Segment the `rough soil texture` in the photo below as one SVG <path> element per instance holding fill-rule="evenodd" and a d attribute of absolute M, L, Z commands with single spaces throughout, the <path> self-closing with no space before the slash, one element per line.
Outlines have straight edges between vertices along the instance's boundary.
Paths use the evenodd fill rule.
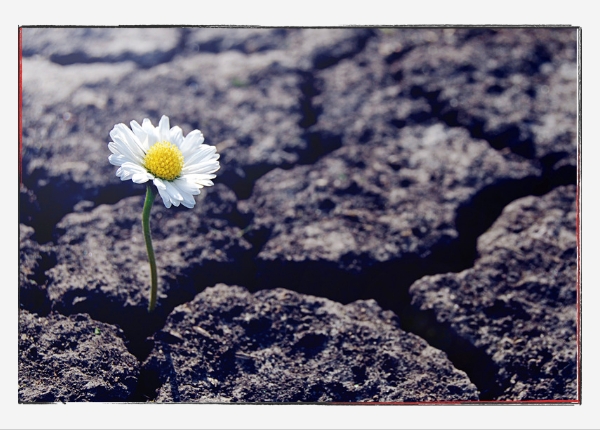
<path fill-rule="evenodd" d="M 162 330 L 155 335 L 155 347 L 144 365 L 144 370 L 159 379 L 157 402 L 266 402 L 362 402 L 366 401 L 397 402 L 478 400 L 477 388 L 469 381 L 465 373 L 455 369 L 444 353 L 430 346 L 420 337 L 401 331 L 397 318 L 391 311 L 384 311 L 372 300 L 355 302 L 344 306 L 332 301 L 281 289 L 263 290 L 252 295 L 246 289 L 221 284 L 207 289 L 192 301 L 174 309 Z"/>
<path fill-rule="evenodd" d="M 139 361 L 127 350 L 121 330 L 111 325 L 93 320 L 87 314 L 75 314 L 68 317 L 54 313 L 44 317 L 21 310 L 19 316 L 19 401 L 28 403 L 41 402 L 58 402 L 100 401 L 104 402 L 125 401 L 131 398 L 137 386 L 139 371 Z"/>
<path fill-rule="evenodd" d="M 577 29 L 565 28 L 23 28 L 22 33 L 22 140 L 19 199 L 19 302 L 21 319 L 38 323 L 40 335 L 30 339 L 24 322 L 20 334 L 20 378 L 38 386 L 37 394 L 20 395 L 20 401 L 315 402 L 538 400 L 578 401 L 577 168 Z M 153 205 L 150 222 L 158 266 L 159 296 L 157 311 L 148 315 L 149 269 L 141 226 L 144 185 L 120 181 L 108 159 L 109 132 L 115 124 L 150 118 L 155 125 L 164 114 L 186 134 L 198 128 L 222 156 L 214 187 L 204 188 L 194 209 L 165 208 L 159 198 Z M 99 358 L 108 346 L 119 349 L 114 369 L 134 356 L 127 382 L 115 382 L 109 372 L 91 373 L 95 363 L 84 363 L 68 351 L 84 346 Z M 64 356 L 57 366 L 76 370 L 87 391 L 58 377 L 48 378 L 42 360 Z M 86 330 L 100 326 L 110 345 L 89 344 Z M 85 318 L 85 329 L 63 322 Z M 64 340 L 48 344 L 40 336 Z M 25 354 L 35 345 L 37 357 Z"/>
<path fill-rule="evenodd" d="M 573 256 L 577 254 L 576 227 L 575 186 L 561 187 L 542 197 L 526 197 L 507 205 L 498 221 L 478 241 L 480 255 L 473 268 L 457 274 L 443 274 L 423 278 L 412 285 L 410 291 L 414 304 L 424 311 L 431 311 L 439 324 L 471 341 L 475 347 L 484 350 L 497 368 L 496 382 L 498 400 L 571 399 L 577 397 L 577 291 L 571 282 L 577 275 L 577 266 Z"/>

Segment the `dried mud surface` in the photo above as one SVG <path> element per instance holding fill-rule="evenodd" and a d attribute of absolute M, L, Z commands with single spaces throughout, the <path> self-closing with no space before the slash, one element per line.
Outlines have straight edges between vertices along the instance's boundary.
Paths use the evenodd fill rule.
<path fill-rule="evenodd" d="M 577 30 L 573 28 L 22 28 L 22 140 L 19 200 L 19 402 L 307 402 L 449 402 L 579 400 L 578 347 Z M 194 209 L 164 207 L 159 198 L 152 207 L 151 226 L 158 267 L 159 295 L 157 311 L 148 314 L 149 270 L 140 222 L 145 186 L 119 180 L 108 160 L 109 132 L 115 124 L 150 118 L 155 125 L 163 114 L 187 133 L 198 128 L 222 156 L 214 187 L 204 188 Z"/>

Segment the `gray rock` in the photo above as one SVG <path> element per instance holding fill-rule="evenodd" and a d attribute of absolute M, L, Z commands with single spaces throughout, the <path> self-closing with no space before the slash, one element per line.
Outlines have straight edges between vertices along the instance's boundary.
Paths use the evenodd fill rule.
<path fill-rule="evenodd" d="M 345 143 L 361 143 L 370 144 L 389 137 L 394 128 L 400 128 L 406 125 L 422 124 L 433 117 L 432 109 L 427 100 L 406 96 L 406 86 L 401 81 L 390 64 L 417 47 L 429 44 L 421 38 L 429 33 L 413 29 L 405 31 L 398 30 L 378 31 L 368 40 L 363 49 L 351 58 L 343 59 L 333 66 L 314 73 L 315 94 L 312 99 L 313 109 L 319 113 L 319 119 L 313 130 L 329 130 L 340 134 Z"/>
<path fill-rule="evenodd" d="M 496 365 L 495 388 L 497 400 L 546 400 L 551 399 L 574 400 L 578 398 L 577 375 L 577 313 L 577 259 L 575 186 L 559 187 L 543 197 L 527 197 L 514 202 L 505 208 L 502 215 L 489 231 L 479 239 L 478 246 L 480 257 L 473 268 L 457 273 L 443 274 L 422 278 L 410 287 L 414 305 L 423 311 L 432 311 L 438 324 L 448 326 L 461 337 L 485 353 Z"/>
<path fill-rule="evenodd" d="M 19 402 L 27 403 L 42 402 L 104 402 L 127 401 L 133 394 L 137 385 L 139 373 L 139 364 L 135 357 L 128 352 L 122 337 L 122 332 L 115 327 L 105 323 L 92 320 L 87 314 L 80 314 L 67 317 L 53 313 L 44 318 L 24 310 L 19 311 Z"/>
<path fill-rule="evenodd" d="M 466 131 L 437 124 L 429 127 L 406 127 L 395 131 L 395 136 L 369 145 L 347 144 L 310 166 L 302 166 L 289 170 L 276 169 L 258 180 L 251 198 L 239 203 L 242 209 L 253 215 L 248 231 L 263 240 L 264 244 L 257 258 L 259 285 L 304 288 L 316 282 L 316 288 L 325 288 L 328 294 L 341 293 L 335 298 L 344 301 L 370 296 L 366 291 L 376 275 L 382 277 L 393 262 L 397 266 L 394 272 L 406 281 L 412 276 L 422 276 L 426 271 L 465 263 L 455 250 L 460 249 L 456 214 L 461 207 L 471 204 L 474 198 L 485 189 L 498 187 L 497 201 L 503 201 L 507 198 L 501 194 L 506 183 L 525 192 L 540 172 L 523 160 L 508 160 L 490 148 L 487 143 L 470 138 Z M 369 274 L 362 280 L 341 278 L 336 276 L 364 274 Z M 312 295 L 319 292 L 302 290 Z M 336 286 L 347 283 L 343 289 Z"/>
<path fill-rule="evenodd" d="M 442 352 L 431 347 L 419 338 L 401 330 L 393 313 L 384 311 L 372 300 L 356 302 L 345 306 L 322 298 L 301 295 L 285 289 L 277 289 L 250 294 L 246 289 L 220 284 L 207 289 L 192 301 L 176 308 L 169 317 L 164 328 L 155 335 L 155 348 L 144 364 L 144 371 L 153 375 L 158 388 L 156 402 L 355 402 L 466 401 L 477 400 L 477 390 L 464 373 L 455 369 Z"/>

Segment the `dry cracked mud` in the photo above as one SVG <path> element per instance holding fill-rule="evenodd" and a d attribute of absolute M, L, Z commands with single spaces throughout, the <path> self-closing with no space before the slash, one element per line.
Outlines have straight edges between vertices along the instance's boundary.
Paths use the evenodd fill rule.
<path fill-rule="evenodd" d="M 21 28 L 22 90 L 19 213 L 19 402 L 295 402 L 318 403 L 392 402 L 579 401 L 579 356 L 577 70 L 577 27 L 488 28 L 57 28 Z M 215 186 L 202 189 L 195 208 L 165 208 L 159 198 L 152 207 L 150 222 L 158 266 L 159 293 L 157 310 L 148 314 L 150 276 L 141 223 L 145 186 L 118 179 L 108 160 L 109 132 L 115 124 L 148 118 L 156 125 L 163 114 L 186 133 L 199 128 L 221 155 Z"/>

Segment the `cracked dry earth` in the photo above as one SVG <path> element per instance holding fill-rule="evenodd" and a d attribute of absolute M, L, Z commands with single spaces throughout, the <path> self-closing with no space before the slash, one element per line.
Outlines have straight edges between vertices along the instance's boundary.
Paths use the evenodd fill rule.
<path fill-rule="evenodd" d="M 19 214 L 19 402 L 385 402 L 578 401 L 578 275 L 577 28 L 21 28 L 22 130 Z M 141 226 L 144 186 L 120 181 L 108 161 L 108 133 L 115 124 L 150 118 L 155 125 L 163 114 L 187 133 L 198 128 L 222 156 L 214 187 L 204 188 L 194 209 L 166 208 L 158 198 L 151 211 L 151 226 L 158 267 L 159 295 L 157 311 L 148 315 L 149 270 Z"/>

